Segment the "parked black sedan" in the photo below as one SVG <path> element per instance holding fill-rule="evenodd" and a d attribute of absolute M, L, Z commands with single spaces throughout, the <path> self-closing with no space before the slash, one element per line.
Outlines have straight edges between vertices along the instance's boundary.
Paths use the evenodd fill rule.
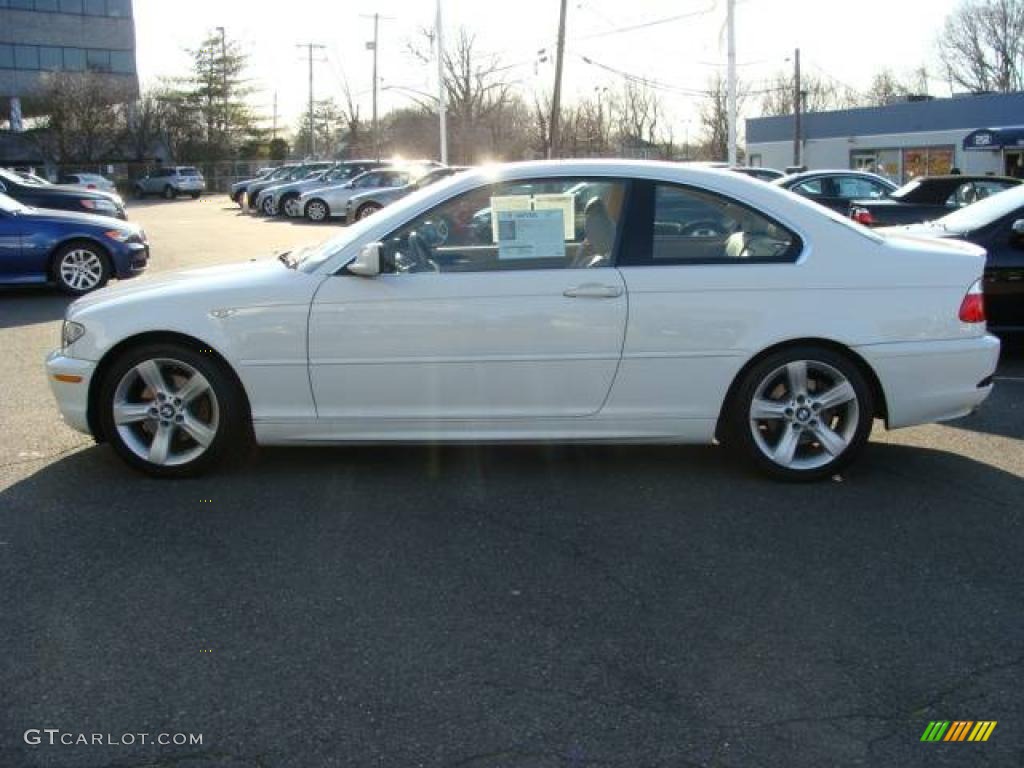
<path fill-rule="evenodd" d="M 116 194 L 70 186 L 31 182 L 12 172 L 0 168 L 0 192 L 27 206 L 39 208 L 69 211 L 114 217 L 124 220 L 126 216 L 123 200 Z"/>
<path fill-rule="evenodd" d="M 849 205 L 849 215 L 858 222 L 871 227 L 918 223 L 943 216 L 959 208 L 972 204 L 1020 184 L 1020 180 L 1009 177 L 951 174 L 915 178 L 883 199 L 860 199 L 851 201 Z"/>
<path fill-rule="evenodd" d="M 896 190 L 897 186 L 884 177 L 867 172 L 851 170 L 818 170 L 791 174 L 771 182 L 776 185 L 800 195 L 832 209 L 844 215 L 848 215 L 850 203 L 853 199 L 865 198 L 880 200 Z"/>
<path fill-rule="evenodd" d="M 986 248 L 987 256 L 984 278 L 984 298 L 989 327 L 997 333 L 1024 333 L 1024 186 L 1018 186 L 955 211 L 945 216 L 926 223 L 878 229 L 879 233 L 908 235 L 932 238 L 953 238 L 968 241 Z"/>

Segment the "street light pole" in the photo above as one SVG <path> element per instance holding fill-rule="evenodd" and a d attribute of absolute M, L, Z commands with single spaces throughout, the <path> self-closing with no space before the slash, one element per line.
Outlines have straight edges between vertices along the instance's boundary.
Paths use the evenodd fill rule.
<path fill-rule="evenodd" d="M 737 85 L 735 39 L 735 0 L 728 0 L 727 5 L 727 94 L 728 162 L 731 167 L 737 164 Z"/>
<path fill-rule="evenodd" d="M 446 125 L 446 96 L 444 70 L 444 54 L 442 12 L 442 0 L 437 0 L 436 7 L 436 22 L 435 26 L 437 51 L 438 83 L 439 130 L 440 140 L 440 163 L 447 165 L 448 161 L 448 151 Z"/>

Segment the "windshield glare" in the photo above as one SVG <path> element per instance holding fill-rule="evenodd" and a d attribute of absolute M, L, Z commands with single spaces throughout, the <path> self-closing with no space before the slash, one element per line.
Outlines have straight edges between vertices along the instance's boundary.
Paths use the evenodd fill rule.
<path fill-rule="evenodd" d="M 895 198 L 901 198 L 909 194 L 921 186 L 921 179 L 914 179 L 896 190 L 890 194 L 890 197 Z"/>

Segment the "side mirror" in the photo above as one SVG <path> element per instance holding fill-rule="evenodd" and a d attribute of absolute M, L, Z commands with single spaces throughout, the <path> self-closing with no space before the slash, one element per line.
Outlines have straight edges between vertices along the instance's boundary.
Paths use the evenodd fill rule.
<path fill-rule="evenodd" d="M 383 244 L 379 242 L 373 242 L 364 246 L 360 251 L 356 258 L 348 265 L 347 269 L 349 273 L 366 277 L 372 277 L 380 274 L 380 252 Z"/>
<path fill-rule="evenodd" d="M 1016 219 L 1011 226 L 1011 230 L 1015 236 L 1019 237 L 1024 236 L 1024 219 Z"/>

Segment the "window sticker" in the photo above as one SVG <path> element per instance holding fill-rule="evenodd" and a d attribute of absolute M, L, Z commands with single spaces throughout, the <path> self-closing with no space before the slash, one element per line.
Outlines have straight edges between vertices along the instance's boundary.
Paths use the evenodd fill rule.
<path fill-rule="evenodd" d="M 532 209 L 532 197 L 528 195 L 518 195 L 496 196 L 491 197 L 490 202 L 492 230 L 492 241 L 498 243 L 500 239 L 499 236 L 499 219 L 502 212 L 513 211 L 528 211 Z"/>
<path fill-rule="evenodd" d="M 495 219 L 497 227 L 498 259 L 564 259 L 566 251 L 564 237 L 564 218 L 562 209 L 545 209 L 536 211 L 524 210 L 499 210 Z"/>
<path fill-rule="evenodd" d="M 575 237 L 575 196 L 570 193 L 560 193 L 558 194 L 537 194 L 533 196 L 534 210 L 546 210 L 553 209 L 562 211 L 564 230 L 564 240 L 573 241 Z"/>

